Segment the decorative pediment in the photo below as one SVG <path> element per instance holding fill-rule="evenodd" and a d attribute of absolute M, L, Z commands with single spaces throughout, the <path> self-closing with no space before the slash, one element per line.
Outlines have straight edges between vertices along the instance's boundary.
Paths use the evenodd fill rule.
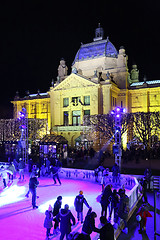
<path fill-rule="evenodd" d="M 86 87 L 95 86 L 98 84 L 88 79 L 73 73 L 71 73 L 68 77 L 56 86 L 54 87 L 54 91 L 60 90 L 64 90 L 78 88 L 82 88 Z"/>

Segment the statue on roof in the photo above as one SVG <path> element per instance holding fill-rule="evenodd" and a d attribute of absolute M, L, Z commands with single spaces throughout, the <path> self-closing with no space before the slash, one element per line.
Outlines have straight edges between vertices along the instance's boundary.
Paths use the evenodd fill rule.
<path fill-rule="evenodd" d="M 58 83 L 59 83 L 64 80 L 65 76 L 67 76 L 68 71 L 68 67 L 67 67 L 64 59 L 63 58 L 60 60 L 60 64 L 58 68 L 58 74 L 57 79 Z"/>
<path fill-rule="evenodd" d="M 131 82 L 138 82 L 139 80 L 139 69 L 138 71 L 137 66 L 135 63 L 133 66 L 132 64 L 132 69 L 130 73 L 130 78 Z"/>

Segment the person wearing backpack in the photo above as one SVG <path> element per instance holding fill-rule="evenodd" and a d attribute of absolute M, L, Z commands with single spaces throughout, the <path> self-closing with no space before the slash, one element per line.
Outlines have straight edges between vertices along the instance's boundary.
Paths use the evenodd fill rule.
<path fill-rule="evenodd" d="M 82 224 L 83 222 L 83 204 L 87 205 L 85 206 L 89 208 L 91 207 L 89 205 L 83 194 L 83 191 L 79 191 L 79 195 L 76 196 L 74 203 L 75 209 L 77 213 L 77 218 L 79 222 L 80 220 Z"/>

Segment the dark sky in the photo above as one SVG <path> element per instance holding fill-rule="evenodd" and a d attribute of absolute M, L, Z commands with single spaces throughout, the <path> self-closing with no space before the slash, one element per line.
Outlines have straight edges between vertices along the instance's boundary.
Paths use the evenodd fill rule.
<path fill-rule="evenodd" d="M 104 29 L 105 39 L 108 35 L 110 40 L 118 50 L 123 45 L 128 56 L 128 64 L 130 70 L 132 64 L 136 63 L 140 72 L 140 80 L 142 80 L 145 74 L 148 80 L 156 79 L 160 79 L 160 75 L 159 71 L 160 65 L 160 52 L 159 39 L 160 23 L 159 16 L 160 12 L 159 1 L 145 1 L 141 0 L 137 1 L 96 1 L 77 1 L 73 2 L 65 1 L 33 1 L 22 0 L 20 1 L 2 1 L 0 8 L 0 29 L 1 33 L 0 44 L 0 78 L 1 82 L 0 105 L 0 118 L 8 117 L 12 117 L 12 106 L 9 102 L 14 99 L 16 91 L 19 91 L 20 96 L 24 96 L 28 90 L 32 93 L 36 93 L 38 89 L 42 92 L 47 92 L 50 86 L 52 78 L 56 80 L 57 74 L 57 70 L 61 57 L 65 58 L 70 74 L 70 68 L 76 54 L 82 42 L 87 43 L 92 42 L 94 36 L 94 32 L 99 22 Z"/>

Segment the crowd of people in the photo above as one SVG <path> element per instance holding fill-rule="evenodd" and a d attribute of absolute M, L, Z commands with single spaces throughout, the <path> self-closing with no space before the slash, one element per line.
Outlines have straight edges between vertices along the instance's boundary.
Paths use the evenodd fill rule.
<path fill-rule="evenodd" d="M 60 238 L 60 240 L 63 240 L 66 235 L 66 239 L 71 240 L 75 239 L 78 240 L 90 240 L 91 238 L 90 236 L 92 232 L 96 232 L 100 234 L 100 239 L 103 240 L 114 240 L 114 229 L 112 225 L 107 219 L 105 216 L 101 215 L 100 219 L 101 227 L 99 228 L 98 229 L 95 225 L 95 219 L 97 216 L 96 212 L 94 212 L 84 196 L 82 190 L 80 190 L 78 195 L 75 197 L 74 204 L 75 209 L 77 213 L 77 223 L 81 222 L 82 226 L 82 230 L 81 233 L 77 231 L 72 231 L 71 226 L 77 225 L 76 224 L 76 219 L 69 208 L 69 205 L 67 204 L 64 205 L 64 208 L 61 208 L 62 204 L 63 198 L 62 196 L 58 196 L 56 202 L 55 201 L 53 208 L 50 204 L 48 210 L 46 210 L 45 215 L 44 226 L 46 229 L 46 239 L 48 239 L 52 236 L 61 233 Z M 87 205 L 88 211 L 84 219 L 83 218 L 83 205 Z M 53 222 L 54 222 L 54 226 L 53 233 L 51 233 L 51 230 L 53 226 Z"/>
<path fill-rule="evenodd" d="M 113 184 L 120 184 L 119 180 L 120 174 L 119 166 L 115 163 L 113 167 L 112 166 L 112 185 L 109 180 L 109 169 L 102 166 L 99 166 L 95 171 L 95 181 L 98 181 L 98 175 L 101 171 L 102 179 L 101 177 L 102 190 L 100 202 L 101 206 L 101 214 L 100 220 L 101 228 L 97 228 L 95 225 L 95 219 L 97 216 L 96 212 L 94 212 L 84 196 L 82 190 L 80 190 L 78 195 L 75 198 L 74 204 L 77 215 L 77 222 L 80 222 L 82 225 L 82 232 L 71 232 L 71 226 L 76 224 L 76 219 L 69 208 L 69 204 L 65 204 L 64 208 L 60 208 L 62 207 L 63 196 L 58 196 L 54 206 L 49 206 L 45 213 L 44 227 L 46 228 L 46 236 L 48 240 L 50 236 L 61 233 L 60 240 L 64 240 L 65 235 L 68 240 L 76 239 L 80 239 L 89 240 L 92 232 L 96 232 L 100 234 L 100 240 L 105 239 L 114 239 L 114 229 L 117 229 L 120 223 L 120 219 L 122 219 L 124 223 L 124 227 L 123 232 L 127 234 L 128 232 L 128 227 L 127 222 L 129 210 L 129 199 L 125 192 L 124 186 L 117 191 L 117 189 L 113 189 Z M 149 212 L 147 212 L 146 204 L 147 202 L 147 184 L 150 189 L 150 181 L 152 173 L 149 169 L 146 169 L 144 173 L 144 178 L 139 180 L 142 187 L 142 191 L 145 204 L 139 210 L 137 214 L 137 220 L 140 224 L 140 233 L 145 230 L 146 224 L 146 218 L 151 216 Z M 24 180 L 24 175 L 25 165 L 24 160 L 20 159 L 16 166 L 12 161 L 6 169 L 1 165 L 0 174 L 3 180 L 4 188 L 8 187 L 7 186 L 6 177 L 9 173 L 9 179 L 13 182 L 13 178 L 16 177 L 17 170 L 19 173 L 19 181 Z M 43 168 L 39 169 L 37 165 L 32 165 L 30 177 L 29 182 L 29 188 L 26 197 L 28 197 L 30 192 L 32 195 L 32 205 L 33 209 L 39 208 L 36 204 L 36 200 L 38 197 L 36 191 L 38 184 L 39 184 L 38 177 L 43 176 Z M 58 174 L 61 165 L 60 161 L 56 160 L 52 164 L 48 162 L 45 166 L 48 175 L 52 175 L 54 184 L 58 182 L 61 186 L 61 181 Z M 84 219 L 83 212 L 83 208 L 84 204 L 88 209 L 87 214 Z M 114 211 L 114 224 L 112 227 L 111 220 L 112 214 Z M 53 232 L 51 234 L 51 230 L 54 222 Z"/>

